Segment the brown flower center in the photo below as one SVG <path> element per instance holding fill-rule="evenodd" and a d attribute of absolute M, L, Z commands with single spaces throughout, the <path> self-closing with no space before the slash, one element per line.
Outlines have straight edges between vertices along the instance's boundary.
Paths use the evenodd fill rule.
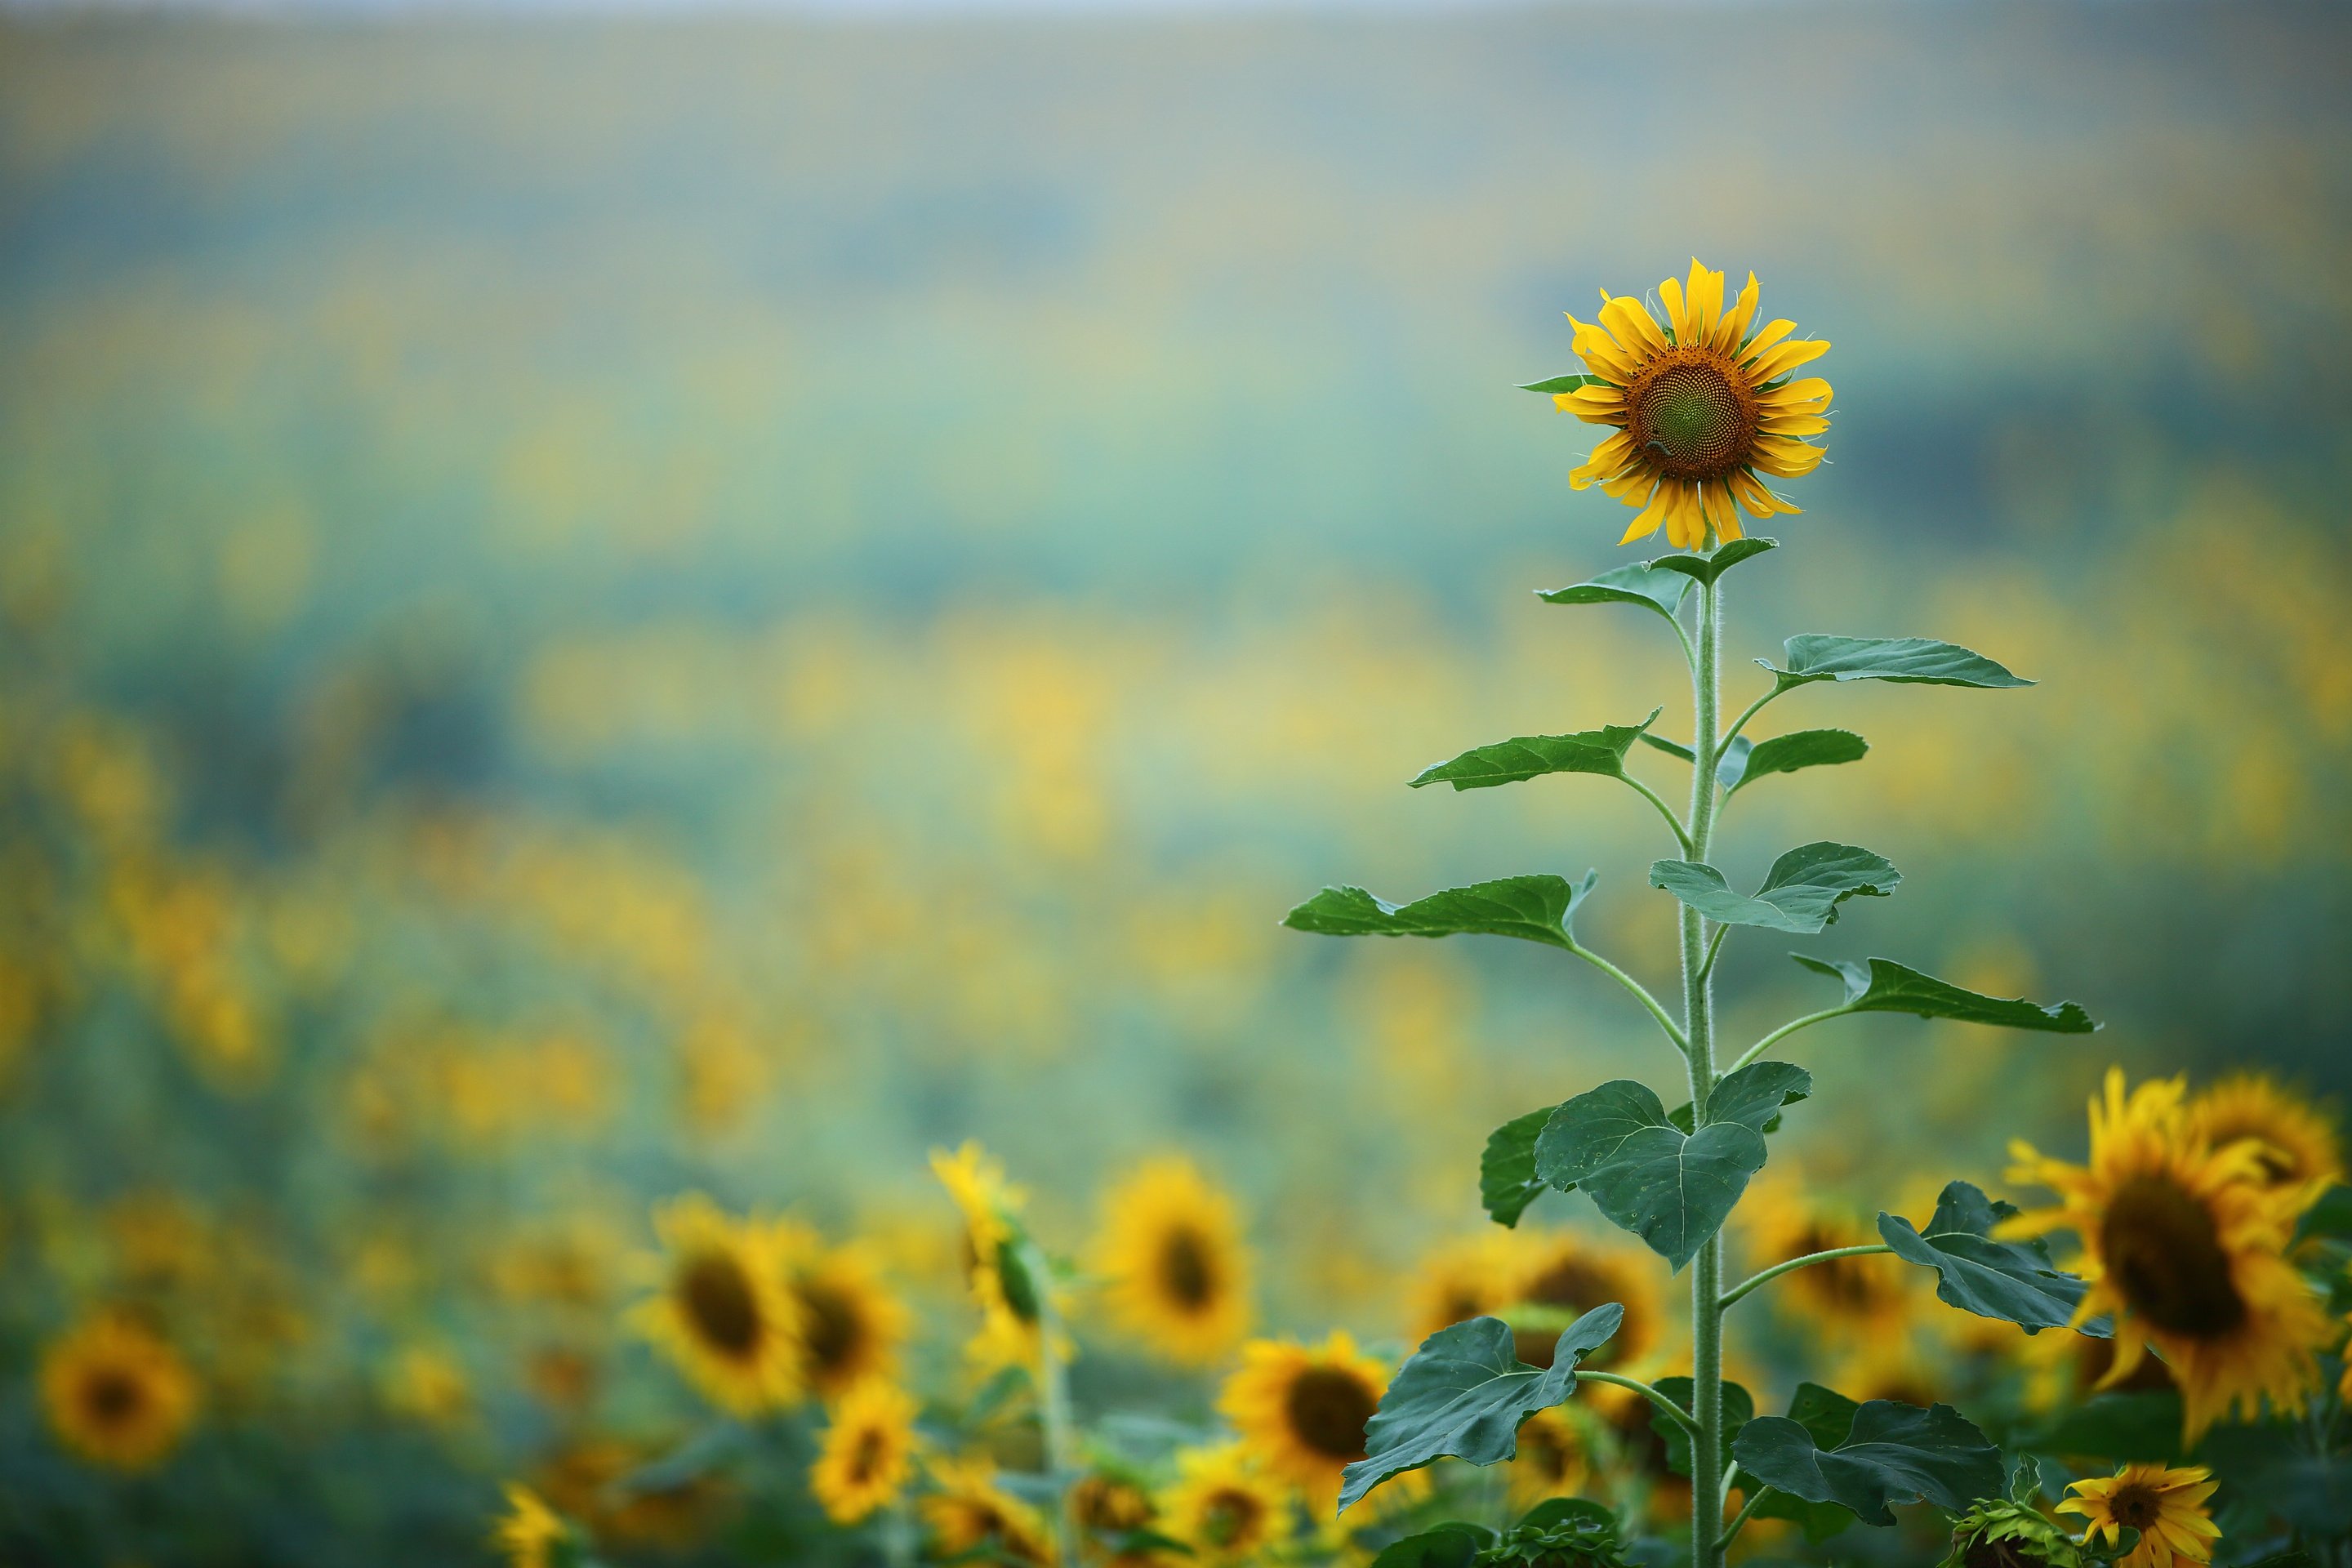
<path fill-rule="evenodd" d="M 1286 1413 L 1290 1429 L 1307 1446 L 1332 1458 L 1351 1461 L 1366 1458 L 1365 1426 L 1377 1410 L 1377 1397 L 1360 1378 L 1346 1371 L 1330 1367 L 1315 1367 L 1303 1372 L 1293 1382 L 1286 1395 Z"/>
<path fill-rule="evenodd" d="M 1705 347 L 1675 347 L 1653 360 L 1627 388 L 1628 433 L 1634 443 L 1667 477 L 1683 479 L 1718 479 L 1748 462 L 1759 424 L 1759 410 L 1744 376 L 1727 357 Z"/>
<path fill-rule="evenodd" d="M 1214 1493 L 1203 1505 L 1201 1532 L 1208 1545 L 1222 1551 L 1247 1546 L 1257 1539 L 1265 1511 L 1260 1500 L 1250 1492 L 1226 1489 Z"/>
<path fill-rule="evenodd" d="M 881 1466 L 887 1451 L 887 1443 L 881 1430 L 870 1427 L 860 1433 L 847 1467 L 849 1479 L 852 1484 L 863 1486 L 870 1482 Z"/>
<path fill-rule="evenodd" d="M 730 1253 L 708 1252 L 694 1258 L 680 1272 L 677 1292 L 697 1333 L 705 1342 L 735 1360 L 748 1360 L 761 1345 L 764 1329 L 752 1283 L 740 1262 Z"/>
<path fill-rule="evenodd" d="M 1578 1315 L 1603 1303 L 1623 1299 L 1621 1283 L 1611 1272 L 1572 1254 L 1553 1263 L 1526 1286 L 1521 1296 L 1526 1302 L 1556 1308 Z M 1546 1369 L 1552 1366 L 1560 1329 L 1531 1327 L 1514 1331 L 1514 1352 L 1520 1363 Z M 1622 1355 L 1639 1352 L 1633 1342 L 1641 1331 L 1639 1325 L 1628 1323 L 1631 1333 L 1622 1331 L 1607 1344 L 1581 1358 L 1580 1364 L 1606 1369 Z"/>
<path fill-rule="evenodd" d="M 814 1380 L 836 1379 L 858 1367 L 868 1342 L 868 1325 L 853 1299 L 821 1279 L 803 1276 L 794 1282 L 794 1293 L 801 1310 L 806 1367 Z"/>
<path fill-rule="evenodd" d="M 95 1424 L 108 1428 L 128 1426 L 139 1416 L 147 1403 L 146 1390 L 141 1380 L 126 1372 L 107 1368 L 90 1374 L 84 1385 L 85 1406 Z"/>
<path fill-rule="evenodd" d="M 2246 1306 L 2232 1282 L 2230 1257 L 2221 1246 L 2213 1216 L 2205 1205 L 2167 1178 L 2143 1175 L 2126 1182 L 2112 1196 L 2101 1226 L 2100 1244 L 2109 1278 L 2115 1280 L 2130 1307 L 2162 1331 L 2201 1338 L 2218 1337 L 2238 1328 L 2246 1317 Z"/>
<path fill-rule="evenodd" d="M 2144 1531 L 2156 1523 L 2161 1512 L 2160 1496 L 2151 1489 L 2138 1483 L 2119 1487 L 2111 1498 L 2111 1510 L 2118 1524 Z"/>
<path fill-rule="evenodd" d="M 1202 1312 L 1213 1304 L 1219 1292 L 1218 1270 L 1203 1237 L 1187 1226 L 1173 1226 L 1162 1239 L 1159 1258 L 1160 1280 L 1169 1297 L 1189 1312 Z"/>

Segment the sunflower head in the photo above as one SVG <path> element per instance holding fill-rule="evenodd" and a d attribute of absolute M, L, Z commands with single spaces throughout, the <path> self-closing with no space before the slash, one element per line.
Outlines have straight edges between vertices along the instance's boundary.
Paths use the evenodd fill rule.
<path fill-rule="evenodd" d="M 196 1380 L 175 1350 L 143 1322 L 124 1313 L 106 1312 L 89 1320 L 50 1345 L 43 1353 L 39 1373 L 43 1405 L 53 1432 L 66 1447 L 90 1462 L 122 1471 L 141 1471 L 160 1463 L 176 1447 L 194 1416 Z"/>
<path fill-rule="evenodd" d="M 1676 548 L 1698 548 L 1741 536 L 1740 509 L 1758 518 L 1800 510 L 1765 487 L 1764 477 L 1800 478 L 1820 465 L 1822 450 L 1803 438 L 1826 431 L 1831 387 L 1819 378 L 1793 379 L 1790 373 L 1827 351 L 1826 342 L 1789 339 L 1795 324 L 1784 320 L 1756 328 L 1759 286 L 1752 272 L 1734 306 L 1724 309 L 1724 276 L 1693 261 L 1687 285 L 1669 277 L 1657 290 L 1667 321 L 1662 325 L 1639 299 L 1606 295 L 1596 323 L 1572 321 L 1574 351 L 1589 367 L 1581 385 L 1554 394 L 1557 405 L 1586 421 L 1617 427 L 1570 477 L 1577 489 L 1597 483 L 1612 498 L 1640 510 L 1622 542 L 1647 536 L 1663 525 Z"/>
<path fill-rule="evenodd" d="M 2221 1079 L 2195 1096 L 2188 1107 L 2191 1127 L 2211 1148 L 2224 1148 L 2242 1140 L 2252 1140 L 2263 1182 L 2271 1187 L 2295 1187 L 2315 1183 L 2324 1185 L 2339 1178 L 2343 1172 L 2337 1132 L 2333 1117 L 2260 1073 L 2242 1073 Z"/>
<path fill-rule="evenodd" d="M 1178 1456 L 1178 1479 L 1169 1494 L 1166 1510 L 1167 1526 L 1172 1537 L 1192 1549 L 1195 1559 L 1214 1564 L 1236 1563 L 1252 1558 L 1289 1533 L 1286 1489 L 1261 1468 L 1245 1444 L 1234 1444 L 1214 1448 L 1185 1450 Z"/>
<path fill-rule="evenodd" d="M 1325 1509 L 1336 1500 L 1345 1466 L 1366 1457 L 1365 1426 L 1376 1412 L 1387 1382 L 1387 1368 L 1360 1352 L 1350 1335 L 1337 1331 L 1319 1345 L 1262 1340 L 1243 1346 L 1243 1365 L 1226 1380 L 1219 1407 L 1233 1422 L 1245 1448 L 1270 1475 L 1295 1484 Z"/>
<path fill-rule="evenodd" d="M 854 1525 L 900 1498 L 912 1473 L 916 1446 L 915 1422 L 919 1407 L 913 1396 L 882 1379 L 870 1379 L 845 1391 L 833 1404 L 831 1418 L 808 1479 L 812 1494 L 836 1524 Z"/>
<path fill-rule="evenodd" d="M 871 1380 L 889 1378 L 895 1372 L 898 1347 L 908 1332 L 908 1311 L 883 1282 L 880 1268 L 866 1249 L 855 1243 L 831 1247 L 809 1226 L 790 1223 L 776 1227 L 787 1289 L 798 1316 L 802 1380 L 828 1402 Z"/>
<path fill-rule="evenodd" d="M 489 1538 L 509 1568 L 572 1568 L 581 1559 L 581 1542 L 569 1525 L 530 1488 L 510 1482 L 503 1488 L 508 1511 L 497 1521 Z"/>
<path fill-rule="evenodd" d="M 1023 1189 L 1007 1182 L 1001 1165 L 975 1142 L 968 1142 L 953 1154 L 936 1149 L 931 1155 L 931 1166 L 956 1205 L 964 1221 L 964 1265 L 971 1293 L 982 1313 L 982 1327 L 968 1347 L 974 1361 L 987 1369 L 1034 1362 L 1040 1343 L 1049 1281 L 1040 1279 L 1030 1264 L 1020 1215 L 1027 1197 Z"/>
<path fill-rule="evenodd" d="M 2138 1543 L 2122 1558 L 2118 1568 L 2174 1568 L 2177 1563 L 2207 1563 L 2221 1532 L 2204 1506 L 2218 1486 L 2203 1467 L 2168 1468 L 2158 1463 L 2125 1465 L 2115 1476 L 2074 1482 L 2056 1510 L 2083 1515 L 2086 1521 L 2084 1543 L 2102 1538 L 2114 1546 L 2125 1528 L 2139 1531 Z"/>
<path fill-rule="evenodd" d="M 1249 1263 L 1232 1204 L 1186 1160 L 1168 1159 L 1146 1163 L 1115 1187 L 1107 1197 L 1103 1228 L 1096 1248 L 1109 1310 L 1128 1330 L 1173 1361 L 1197 1366 L 1220 1361 L 1247 1330 Z"/>
<path fill-rule="evenodd" d="M 992 1467 L 984 1460 L 962 1462 L 940 1458 L 929 1467 L 934 1488 L 919 1505 L 939 1558 L 950 1561 L 969 1557 L 1039 1568 L 1049 1568 L 1055 1560 L 1052 1538 L 1039 1511 L 997 1486 Z"/>
<path fill-rule="evenodd" d="M 803 1392 L 801 1315 L 788 1290 L 778 1234 L 772 1226 L 729 1217 L 706 1197 L 691 1194 L 657 1209 L 655 1222 L 664 1252 L 649 1271 L 656 1282 L 656 1292 L 631 1313 L 637 1329 L 665 1350 L 706 1397 L 730 1413 L 744 1416 L 797 1403 Z"/>
<path fill-rule="evenodd" d="M 1955 1523 L 1949 1552 L 1939 1568 L 2088 1568 L 2080 1546 L 2032 1506 L 2004 1499 L 1980 1501 Z"/>

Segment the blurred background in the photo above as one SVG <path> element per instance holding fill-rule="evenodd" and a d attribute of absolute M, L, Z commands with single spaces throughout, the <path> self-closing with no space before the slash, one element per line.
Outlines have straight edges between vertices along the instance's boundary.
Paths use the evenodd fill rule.
<path fill-rule="evenodd" d="M 8 13 L 0 23 L 0 1535 L 25 1562 L 468 1562 L 498 1479 L 593 1429 L 658 1447 L 683 1397 L 613 1325 L 654 1200 L 692 1188 L 874 1237 L 910 1283 L 951 1277 L 951 1219 L 924 1152 L 978 1136 L 1034 1189 L 1039 1234 L 1076 1249 L 1102 1182 L 1150 1152 L 1184 1151 L 1240 1196 L 1260 1254 L 1264 1322 L 1392 1337 L 1415 1258 L 1477 1225 L 1475 1157 L 1492 1125 L 1606 1078 L 1675 1067 L 1620 993 L 1561 954 L 1507 942 L 1330 943 L 1276 923 L 1326 881 L 1402 897 L 1519 870 L 1601 873 L 1581 934 L 1654 984 L 1670 983 L 1674 905 L 1643 884 L 1658 824 L 1632 793 L 1575 777 L 1454 797 L 1402 787 L 1420 767 L 1487 739 L 1688 714 L 1672 637 L 1649 616 L 1533 597 L 1622 563 L 1622 509 L 1565 483 L 1594 434 L 1513 384 L 1573 369 L 1564 317 L 1706 260 L 1833 344 L 1832 459 L 1729 587 L 1733 668 L 1804 630 L 1954 639 L 2042 682 L 2021 693 L 1808 688 L 1766 722 L 1860 729 L 1869 759 L 1741 795 L 1726 858 L 1737 885 L 1792 843 L 1839 837 L 1886 853 L 1907 877 L 1807 950 L 1892 955 L 1990 992 L 2081 1001 L 2108 1026 L 2090 1042 L 1890 1018 L 1838 1023 L 1790 1043 L 1823 1082 L 1784 1146 L 1809 1175 L 1873 1208 L 1954 1175 L 1994 1184 L 2012 1134 L 2073 1152 L 2095 1074 L 2263 1064 L 2321 1093 L 2352 1084 L 2352 17 L 2327 5 L 1796 5 L 860 13 Z M 92 1300 L 166 1301 L 205 1365 L 206 1432 L 169 1472 L 126 1486 L 62 1458 L 40 1425 L 37 1347 Z M 1826 1003 L 1779 942 L 1752 932 L 1726 952 L 1732 1037 Z M 1121 1377 L 1116 1357 L 1080 1361 L 1082 1402 Z"/>

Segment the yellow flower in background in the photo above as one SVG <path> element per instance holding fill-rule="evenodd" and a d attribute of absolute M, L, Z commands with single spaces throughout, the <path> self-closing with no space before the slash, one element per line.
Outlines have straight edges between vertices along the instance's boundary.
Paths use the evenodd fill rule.
<path fill-rule="evenodd" d="M 1130 1548 L 1129 1542 L 1139 1532 L 1159 1531 L 1160 1509 L 1149 1489 L 1137 1478 L 1116 1470 L 1097 1468 L 1079 1478 L 1070 1489 L 1070 1514 L 1081 1535 L 1084 1559 L 1112 1568 L 1144 1568 L 1175 1562 L 1172 1552 L 1140 1542 Z"/>
<path fill-rule="evenodd" d="M 1557 405 L 1587 422 L 1618 427 L 1570 478 L 1579 490 L 1597 482 L 1611 498 L 1640 510 L 1620 543 L 1650 535 L 1663 523 L 1675 548 L 1702 548 L 1711 529 L 1722 541 L 1741 537 L 1738 508 L 1759 519 L 1800 510 L 1768 489 L 1759 476 L 1796 478 L 1811 473 L 1823 458 L 1823 450 L 1802 438 L 1825 432 L 1832 388 L 1821 378 L 1790 379 L 1790 372 L 1828 351 L 1825 341 L 1789 339 L 1795 324 L 1781 319 L 1753 331 L 1759 287 L 1752 272 L 1731 310 L 1724 310 L 1724 274 L 1706 270 L 1694 258 L 1686 286 L 1668 278 L 1658 288 L 1668 321 L 1663 330 L 1639 299 L 1604 295 L 1598 325 L 1575 321 L 1573 347 L 1597 381 L 1555 396 Z"/>
<path fill-rule="evenodd" d="M 41 1357 L 39 1378 L 43 1404 L 52 1431 L 67 1447 L 93 1463 L 125 1471 L 145 1470 L 160 1462 L 176 1447 L 194 1418 L 197 1392 L 195 1379 L 176 1351 L 143 1323 L 119 1312 L 104 1312 L 88 1321 L 48 1346 Z"/>
<path fill-rule="evenodd" d="M 656 1227 L 665 1250 L 658 1292 L 631 1311 L 634 1326 L 666 1351 L 700 1392 L 720 1408 L 742 1417 L 796 1403 L 803 1394 L 800 1310 L 788 1291 L 772 1228 L 727 1216 L 706 1196 L 689 1194 L 656 1210 Z"/>
<path fill-rule="evenodd" d="M 1454 1324 L 1481 1316 L 1495 1315 L 1516 1299 L 1522 1266 L 1523 1239 L 1516 1233 L 1490 1226 L 1476 1234 L 1442 1244 L 1424 1256 L 1413 1271 L 1408 1297 L 1408 1325 L 1414 1342 Z"/>
<path fill-rule="evenodd" d="M 1017 1222 L 1027 1197 L 1024 1190 L 1006 1181 L 1003 1167 L 976 1142 L 968 1142 L 952 1155 L 937 1149 L 931 1154 L 931 1167 L 961 1211 L 965 1226 L 964 1268 L 969 1289 L 982 1313 L 982 1327 L 969 1346 L 970 1356 L 985 1371 L 1007 1365 L 1034 1365 L 1040 1352 L 1045 1303 L 1039 1292 L 1047 1288 L 1020 1254 L 1023 1236 Z"/>
<path fill-rule="evenodd" d="M 398 1414 L 436 1426 L 454 1423 L 468 1413 L 472 1400 L 471 1384 L 459 1363 L 446 1352 L 435 1346 L 415 1345 L 403 1350 L 385 1367 L 380 1384 L 386 1406 Z"/>
<path fill-rule="evenodd" d="M 919 1406 L 913 1395 L 878 1378 L 847 1390 L 835 1403 L 809 1478 L 810 1491 L 834 1522 L 850 1526 L 898 1500 L 911 1476 L 916 1444 L 915 1421 Z"/>
<path fill-rule="evenodd" d="M 997 1486 L 992 1467 L 984 1460 L 959 1461 L 940 1459 L 929 1468 L 936 1489 L 923 1498 L 919 1509 L 931 1536 L 935 1556 L 951 1561 L 967 1557 L 1048 1568 L 1055 1560 L 1051 1537 L 1041 1513 Z"/>
<path fill-rule="evenodd" d="M 2258 1141 L 2257 1159 L 2267 1184 L 2276 1187 L 2330 1182 L 2341 1177 L 2342 1166 L 2337 1132 L 2332 1118 L 2261 1073 L 2242 1073 L 2221 1079 L 2190 1099 L 2189 1109 L 2190 1127 L 2216 1150 L 2245 1138 Z"/>
<path fill-rule="evenodd" d="M 2317 1374 L 2314 1353 L 2332 1337 L 2333 1327 L 2301 1275 L 2283 1256 L 2299 1215 L 2317 1189 L 2271 1186 L 2251 1141 L 2212 1150 L 2190 1125 L 2180 1079 L 2145 1083 L 2126 1095 L 2125 1075 L 2117 1067 L 2090 1107 L 2090 1157 L 2085 1166 L 2046 1158 L 2020 1142 L 2009 1180 L 2047 1186 L 2060 1194 L 2060 1205 L 2005 1220 L 1995 1234 L 2015 1237 L 2071 1228 L 2085 1249 L 2078 1269 L 2091 1284 L 2075 1313 L 2075 1323 L 2113 1312 L 2116 1356 L 2100 1387 L 2114 1386 L 2134 1373 L 2150 1343 L 2162 1354 L 2182 1393 L 2186 1440 L 2193 1444 L 2213 1421 L 2229 1413 L 2252 1418 L 2265 1396 L 2278 1412 L 2299 1411 Z"/>
<path fill-rule="evenodd" d="M 567 1542 L 572 1534 L 562 1520 L 530 1489 L 518 1483 L 509 1483 L 503 1488 L 509 1510 L 493 1529 L 490 1542 L 503 1554 L 509 1568 L 554 1568 L 557 1548 Z"/>
<path fill-rule="evenodd" d="M 1213 1448 L 1186 1450 L 1178 1456 L 1178 1478 L 1169 1492 L 1166 1512 L 1169 1534 L 1192 1549 L 1196 1561 L 1223 1565 L 1244 1562 L 1287 1536 L 1286 1489 L 1258 1465 L 1244 1444 L 1231 1444 Z"/>
<path fill-rule="evenodd" d="M 1148 1162 L 1108 1194 L 1097 1255 L 1109 1311 L 1123 1327 L 1171 1360 L 1194 1366 L 1218 1362 L 1248 1330 L 1250 1265 L 1232 1202 L 1183 1158 Z"/>
<path fill-rule="evenodd" d="M 1550 1309 L 1549 1318 L 1564 1320 L 1515 1329 L 1514 1350 L 1521 1363 L 1549 1368 L 1559 1334 L 1577 1316 L 1610 1301 L 1622 1304 L 1625 1312 L 1618 1333 L 1582 1362 L 1597 1369 L 1621 1370 L 1636 1365 L 1660 1347 L 1664 1330 L 1664 1310 L 1648 1254 L 1570 1232 L 1530 1237 L 1510 1294 L 1511 1303 Z"/>
<path fill-rule="evenodd" d="M 2125 1465 L 2114 1477 L 2072 1482 L 2055 1511 L 2079 1513 L 2086 1518 L 2085 1540 L 2102 1537 L 2111 1545 L 2118 1542 L 2123 1527 L 2140 1531 L 2138 1545 L 2121 1559 L 2117 1568 L 2173 1568 L 2177 1562 L 2208 1563 L 2220 1533 L 2204 1505 L 2216 1489 L 2209 1469 L 2200 1467 L 2171 1468 L 2154 1463 Z"/>
<path fill-rule="evenodd" d="M 1345 1466 L 1366 1456 L 1365 1427 L 1388 1384 L 1388 1368 L 1360 1352 L 1351 1336 L 1339 1330 L 1314 1347 L 1289 1341 L 1255 1340 L 1243 1347 L 1241 1366 L 1226 1380 L 1218 1408 L 1232 1421 L 1248 1452 L 1273 1476 L 1299 1487 L 1320 1512 L 1328 1512 L 1335 1502 Z"/>
<path fill-rule="evenodd" d="M 895 1375 L 898 1349 L 909 1328 L 908 1310 L 885 1285 L 879 1267 L 868 1249 L 856 1242 L 829 1247 L 813 1228 L 789 1221 L 775 1228 L 788 1289 L 798 1313 L 802 1381 L 826 1401 L 835 1399 L 865 1383 Z"/>
<path fill-rule="evenodd" d="M 1517 1457 L 1509 1462 L 1507 1473 L 1509 1498 L 1514 1510 L 1524 1510 L 1549 1498 L 1580 1494 L 1591 1474 L 1588 1444 L 1567 1407 L 1556 1406 L 1535 1413 L 1518 1429 Z"/>
<path fill-rule="evenodd" d="M 1785 1173 L 1755 1184 L 1738 1211 L 1750 1268 L 1759 1269 L 1823 1251 L 1880 1243 L 1878 1233 L 1863 1216 L 1812 1193 L 1801 1180 Z M 1772 1287 L 1774 1306 L 1790 1317 L 1845 1327 L 1883 1325 L 1902 1316 L 1906 1307 L 1906 1264 L 1883 1255 L 1836 1259 L 1785 1273 Z"/>

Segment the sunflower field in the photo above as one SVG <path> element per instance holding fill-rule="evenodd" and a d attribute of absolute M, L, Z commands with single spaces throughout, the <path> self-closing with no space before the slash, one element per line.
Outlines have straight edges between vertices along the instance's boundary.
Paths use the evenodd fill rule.
<path fill-rule="evenodd" d="M 0 7 L 0 1563 L 11 1568 L 2352 1568 L 2352 1198 L 2339 1100 L 2352 1085 L 2352 20 L 2285 3 L 1872 6 L 1202 8 Z"/>

